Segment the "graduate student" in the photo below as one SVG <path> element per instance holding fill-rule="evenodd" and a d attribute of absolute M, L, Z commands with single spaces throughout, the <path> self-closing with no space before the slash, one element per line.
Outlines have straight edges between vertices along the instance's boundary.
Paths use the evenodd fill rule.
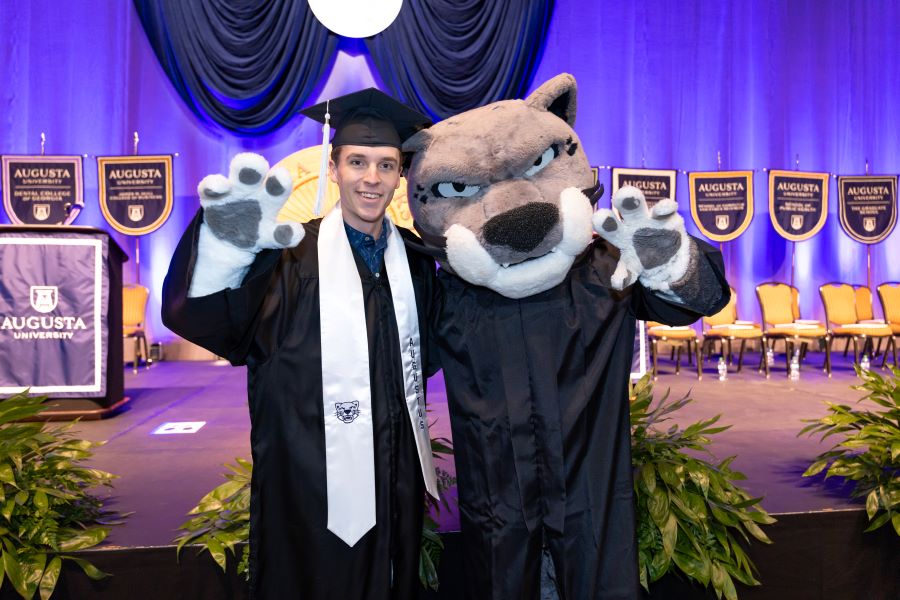
<path fill-rule="evenodd" d="M 384 215 L 401 177 L 401 143 L 429 123 L 428 118 L 372 88 L 303 110 L 303 114 L 336 127 L 328 175 L 340 188 L 340 203 L 323 218 L 304 224 L 276 222 L 275 216 L 291 190 L 290 176 L 284 169 L 270 169 L 262 157 L 248 153 L 235 156 L 228 176 L 209 175 L 199 185 L 201 208 L 177 246 L 163 290 L 163 321 L 172 331 L 247 369 L 253 468 L 250 534 L 251 595 L 255 598 L 354 599 L 410 599 L 416 597 L 424 492 L 437 493 L 424 407 L 423 365 L 427 361 L 429 304 L 434 278 L 434 261 L 405 250 L 403 240 L 410 233 L 395 227 Z"/>

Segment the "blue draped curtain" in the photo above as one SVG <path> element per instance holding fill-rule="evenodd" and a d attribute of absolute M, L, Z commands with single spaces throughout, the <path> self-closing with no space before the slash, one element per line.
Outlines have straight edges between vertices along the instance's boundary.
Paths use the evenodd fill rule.
<path fill-rule="evenodd" d="M 385 31 L 365 41 L 385 83 L 393 94 L 407 103 L 439 119 L 498 100 L 523 97 L 527 92 L 542 51 L 553 8 L 553 0 L 406 0 L 397 20 Z"/>
<path fill-rule="evenodd" d="M 289 120 L 306 101 L 315 86 L 326 72 L 335 54 L 337 39 L 316 20 L 305 1 L 291 0 L 134 0 L 142 25 L 159 60 L 182 99 L 200 118 L 209 118 L 231 131 L 244 135 L 259 135 L 275 130 Z"/>

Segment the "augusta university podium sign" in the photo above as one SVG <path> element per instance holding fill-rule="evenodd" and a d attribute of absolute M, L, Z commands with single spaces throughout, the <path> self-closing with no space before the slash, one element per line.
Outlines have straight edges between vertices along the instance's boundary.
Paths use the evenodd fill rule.
<path fill-rule="evenodd" d="M 79 227 L 0 227 L 0 395 L 10 395 L 29 387 L 31 395 L 45 395 L 55 399 L 53 412 L 100 416 L 123 398 L 121 316 L 121 265 L 124 255 L 104 231 Z"/>

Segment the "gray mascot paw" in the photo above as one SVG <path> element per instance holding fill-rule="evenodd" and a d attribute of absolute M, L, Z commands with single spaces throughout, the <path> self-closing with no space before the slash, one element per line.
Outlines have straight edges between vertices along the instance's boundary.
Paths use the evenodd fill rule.
<path fill-rule="evenodd" d="M 691 243 L 687 235 L 682 217 L 677 213 L 677 206 L 673 200 L 665 200 L 648 209 L 645 197 L 639 189 L 626 185 L 614 193 L 612 204 L 618 213 L 608 209 L 600 209 L 593 216 L 593 226 L 598 235 L 619 249 L 622 255 L 610 281 L 614 289 L 623 289 L 638 280 L 647 288 L 666 292 L 670 291 L 670 284 L 683 279 L 689 266 Z"/>
<path fill-rule="evenodd" d="M 295 247 L 303 239 L 305 230 L 301 224 L 293 222 L 277 223 L 277 215 L 292 191 L 291 176 L 285 168 L 276 167 L 270 171 L 267 161 L 261 156 L 251 153 L 240 153 L 232 160 L 228 177 L 219 174 L 206 176 L 197 187 L 204 216 L 199 235 L 196 260 L 189 292 L 190 297 L 204 296 L 224 289 L 238 287 L 259 250 Z"/>

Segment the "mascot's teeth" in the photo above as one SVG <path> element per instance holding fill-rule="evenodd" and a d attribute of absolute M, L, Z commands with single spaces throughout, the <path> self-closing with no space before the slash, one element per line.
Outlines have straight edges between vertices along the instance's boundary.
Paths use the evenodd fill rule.
<path fill-rule="evenodd" d="M 504 268 L 508 268 L 510 264 L 511 263 L 503 263 L 500 265 Z"/>

